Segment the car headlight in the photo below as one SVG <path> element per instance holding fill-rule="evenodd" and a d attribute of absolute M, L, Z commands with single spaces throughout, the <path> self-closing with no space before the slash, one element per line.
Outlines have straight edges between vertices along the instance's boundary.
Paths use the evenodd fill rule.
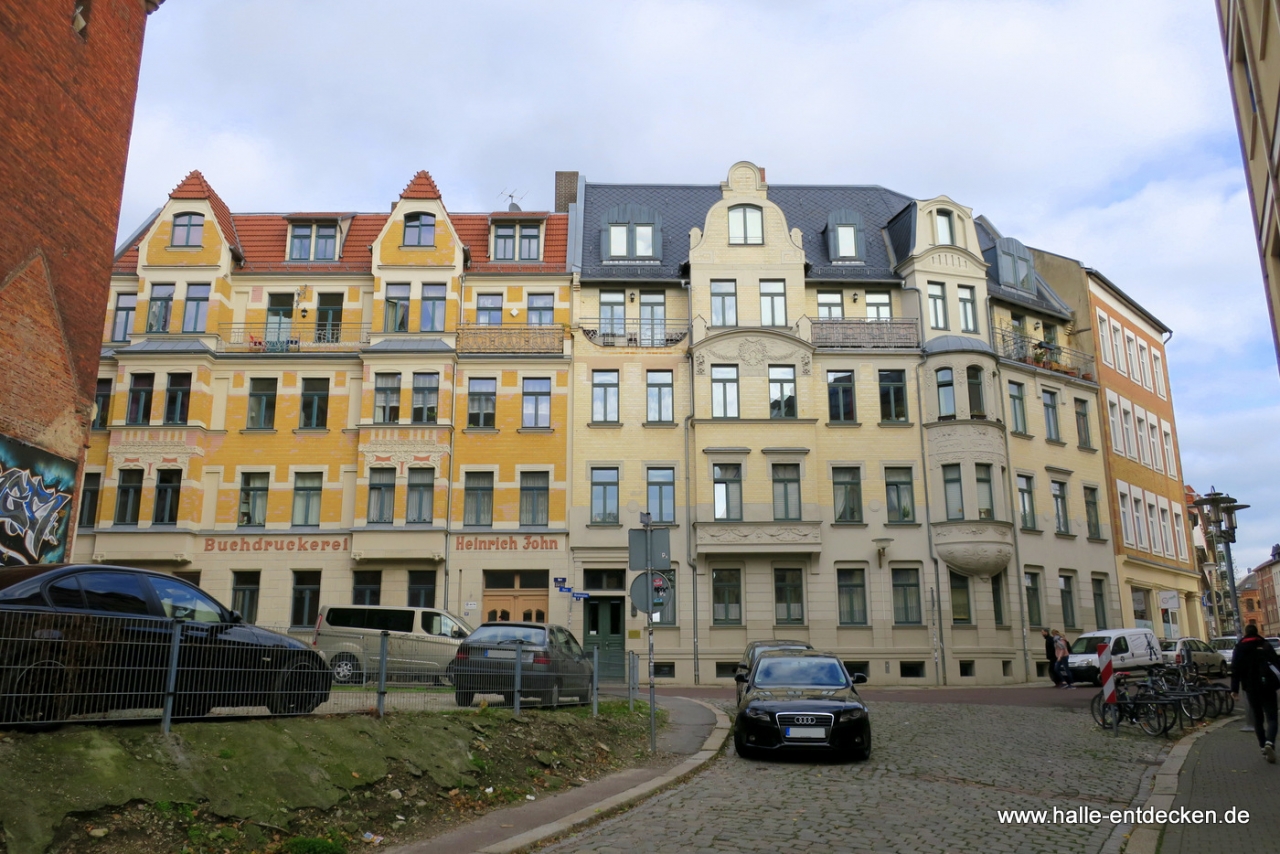
<path fill-rule="evenodd" d="M 859 720 L 866 715 L 866 710 L 860 707 L 848 709 L 841 712 L 838 718 L 839 722 L 847 722 Z"/>
<path fill-rule="evenodd" d="M 770 713 L 761 709 L 749 708 L 745 712 L 746 716 L 751 719 L 768 723 L 772 720 Z"/>

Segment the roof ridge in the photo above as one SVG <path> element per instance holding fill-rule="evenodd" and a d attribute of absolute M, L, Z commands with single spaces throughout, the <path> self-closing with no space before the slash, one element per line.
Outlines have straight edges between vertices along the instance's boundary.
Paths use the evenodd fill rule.
<path fill-rule="evenodd" d="M 400 199 L 433 199 L 440 200 L 442 197 L 438 187 L 429 172 L 425 170 L 418 170 L 400 195 Z"/>
<path fill-rule="evenodd" d="M 169 199 L 203 199 L 208 201 L 213 209 L 220 226 L 229 239 L 233 253 L 242 261 L 244 257 L 243 250 L 230 209 L 212 187 L 199 170 L 192 170 L 169 195 Z"/>

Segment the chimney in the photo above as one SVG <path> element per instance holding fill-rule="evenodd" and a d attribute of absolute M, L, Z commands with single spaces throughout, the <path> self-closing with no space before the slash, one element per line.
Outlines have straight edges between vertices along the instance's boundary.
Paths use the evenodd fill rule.
<path fill-rule="evenodd" d="M 555 212 L 564 213 L 568 212 L 570 204 L 576 202 L 577 196 L 579 173 L 575 171 L 556 171 L 555 176 Z"/>

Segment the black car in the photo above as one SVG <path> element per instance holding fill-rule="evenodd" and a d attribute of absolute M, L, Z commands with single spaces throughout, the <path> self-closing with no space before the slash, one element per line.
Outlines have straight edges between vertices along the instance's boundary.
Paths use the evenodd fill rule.
<path fill-rule="evenodd" d="M 167 574 L 134 568 L 100 565 L 38 566 L 0 568 L 0 724 L 42 724 L 121 709 L 161 709 L 164 703 L 175 640 L 177 659 L 173 712 L 176 717 L 201 717 L 216 707 L 265 707 L 273 714 L 309 713 L 328 699 L 332 677 L 321 655 L 302 642 L 246 623 L 198 587 Z"/>
<path fill-rule="evenodd" d="M 499 694 L 505 703 L 512 704 L 515 696 L 516 655 L 519 650 L 521 668 L 520 697 L 533 696 L 543 705 L 554 707 L 561 704 L 563 697 L 572 697 L 579 702 L 589 701 L 593 672 L 591 662 L 572 633 L 564 626 L 542 623 L 494 621 L 484 623 L 473 631 L 458 648 L 454 659 L 446 668 L 446 675 L 455 687 L 455 700 L 459 707 L 469 707 L 476 695 Z"/>
<path fill-rule="evenodd" d="M 864 674 L 849 675 L 840 659 L 829 653 L 790 650 L 767 652 L 759 655 L 750 673 L 735 677 L 746 688 L 738 707 L 734 733 L 736 751 L 745 759 L 776 751 L 826 752 L 857 760 L 868 759 L 871 748 L 871 728 L 867 709 L 854 686 L 867 681 Z"/>
<path fill-rule="evenodd" d="M 757 656 L 764 652 L 775 650 L 810 650 L 814 648 L 808 643 L 803 641 L 780 639 L 767 639 L 749 642 L 744 649 L 742 656 L 735 669 L 735 679 L 738 674 L 748 674 Z M 740 679 L 736 686 L 737 692 L 736 701 L 741 702 L 744 684 Z"/>

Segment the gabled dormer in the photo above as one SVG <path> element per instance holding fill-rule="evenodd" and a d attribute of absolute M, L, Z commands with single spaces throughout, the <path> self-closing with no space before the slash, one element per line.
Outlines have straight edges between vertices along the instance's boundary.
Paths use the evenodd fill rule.
<path fill-rule="evenodd" d="M 159 267 L 214 266 L 243 261 L 243 251 L 230 210 L 199 171 L 193 171 L 169 194 L 169 200 L 156 216 L 142 241 L 138 260 L 142 266 Z M 224 258 L 224 250 L 229 252 L 230 259 Z"/>
<path fill-rule="evenodd" d="M 900 265 L 912 258 L 922 258 L 931 254 L 957 254 L 971 258 L 981 266 L 982 260 L 977 234 L 974 227 L 972 210 L 957 204 L 945 195 L 932 199 L 913 202 L 905 207 L 888 222 L 887 231 L 896 264 Z"/>
<path fill-rule="evenodd" d="M 289 225 L 285 261 L 290 262 L 315 263 L 334 263 L 342 258 L 342 249 L 355 214 L 313 213 L 295 213 L 284 216 Z"/>
<path fill-rule="evenodd" d="M 647 205 L 630 203 L 614 206 L 604 213 L 600 226 L 600 256 L 605 264 L 656 264 L 661 262 L 663 237 L 662 216 L 658 211 Z"/>

